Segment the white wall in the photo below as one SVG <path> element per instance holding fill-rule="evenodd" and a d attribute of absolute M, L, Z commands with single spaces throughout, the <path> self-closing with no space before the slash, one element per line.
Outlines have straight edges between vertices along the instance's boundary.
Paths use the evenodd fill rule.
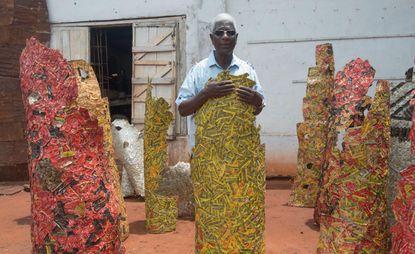
<path fill-rule="evenodd" d="M 268 106 L 259 117 L 259 122 L 262 126 L 263 138 L 267 145 L 267 163 L 276 168 L 275 173 L 291 171 L 292 161 L 296 161 L 297 146 L 296 123 L 302 121 L 302 98 L 305 94 L 305 83 L 308 67 L 315 65 L 315 45 L 331 41 L 334 48 L 336 71 L 341 69 L 348 62 L 357 57 L 367 59 L 376 70 L 376 78 L 385 79 L 403 78 L 406 70 L 413 65 L 415 53 L 415 0 L 351 0 L 347 1 L 333 0 L 227 0 L 227 11 L 234 15 L 238 23 L 239 35 L 238 47 L 236 51 L 241 58 L 249 60 L 255 67 L 266 93 Z M 292 42 L 298 39 L 302 42 Z"/>
<path fill-rule="evenodd" d="M 129 19 L 147 18 L 184 15 L 186 16 L 186 66 L 190 67 L 194 63 L 202 59 L 205 54 L 210 51 L 210 44 L 208 40 L 208 29 L 210 21 L 217 13 L 224 12 L 225 8 L 225 0 L 219 0 L 206 1 L 200 0 L 177 0 L 171 1 L 157 0 L 66 0 L 47 0 L 47 4 L 49 13 L 49 21 L 54 24 L 61 23 L 93 21 L 103 21 Z"/>
<path fill-rule="evenodd" d="M 314 52 L 316 44 L 327 42 L 333 43 L 337 71 L 355 57 L 367 58 L 377 72 L 375 77 L 383 79 L 396 79 L 403 78 L 405 70 L 412 66 L 415 53 L 415 0 L 287 0 L 177 0 L 173 1 L 153 0 L 47 0 L 50 22 L 54 23 L 143 18 L 176 15 L 186 15 L 187 30 L 186 39 L 186 65 L 188 69 L 195 62 L 205 57 L 211 48 L 208 33 L 209 22 L 217 13 L 227 11 L 237 19 L 239 38 L 236 54 L 254 65 L 266 92 L 267 106 L 257 121 L 262 125 L 262 137 L 267 146 L 267 170 L 279 174 L 294 174 L 297 150 L 296 123 L 302 121 L 301 103 L 305 92 L 305 83 L 308 67 L 315 65 Z"/>

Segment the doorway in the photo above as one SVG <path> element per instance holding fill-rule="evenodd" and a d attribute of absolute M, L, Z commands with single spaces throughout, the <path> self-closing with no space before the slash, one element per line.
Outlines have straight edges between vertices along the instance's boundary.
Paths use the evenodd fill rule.
<path fill-rule="evenodd" d="M 132 28 L 129 24 L 128 26 L 102 27 L 91 27 L 90 32 L 90 58 L 91 64 L 96 74 L 101 90 L 102 96 L 108 98 L 109 102 L 109 108 L 112 120 L 118 117 L 127 118 L 131 123 L 131 97 L 132 57 Z"/>

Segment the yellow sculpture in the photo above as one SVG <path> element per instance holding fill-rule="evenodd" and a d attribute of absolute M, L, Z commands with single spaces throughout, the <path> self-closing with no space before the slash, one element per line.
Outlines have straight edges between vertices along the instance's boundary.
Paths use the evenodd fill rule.
<path fill-rule="evenodd" d="M 238 100 L 235 92 L 228 96 L 209 100 L 195 113 L 196 131 L 196 143 L 193 149 L 193 157 L 191 161 L 192 179 L 194 185 L 196 233 L 196 253 L 264 253 L 264 228 L 265 212 L 264 208 L 265 180 L 265 168 L 264 164 L 265 148 L 260 142 L 259 129 L 255 125 L 254 107 Z M 215 80 L 232 80 L 235 87 L 242 86 L 252 87 L 255 83 L 247 78 L 247 75 L 233 76 L 226 71 L 219 74 Z"/>

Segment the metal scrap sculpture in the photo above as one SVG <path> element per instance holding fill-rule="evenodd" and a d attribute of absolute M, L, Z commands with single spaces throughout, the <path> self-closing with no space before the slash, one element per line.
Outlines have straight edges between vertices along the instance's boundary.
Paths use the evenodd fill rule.
<path fill-rule="evenodd" d="M 73 69 L 77 80 L 78 88 L 78 95 L 76 102 L 81 106 L 86 108 L 91 116 L 92 117 L 98 119 L 98 125 L 103 129 L 104 147 L 107 154 L 109 166 L 114 179 L 114 191 L 118 198 L 121 214 L 121 237 L 123 241 L 129 236 L 129 228 L 124 200 L 122 194 L 120 183 L 120 173 L 115 162 L 114 155 L 113 142 L 110 123 L 111 121 L 109 110 L 109 103 L 106 97 L 102 98 L 100 88 L 96 77 L 92 67 L 82 59 L 69 62 Z"/>
<path fill-rule="evenodd" d="M 396 254 L 406 254 L 415 253 L 415 165 L 411 165 L 406 169 L 400 172 L 400 179 L 397 184 L 397 190 L 396 198 L 392 206 L 396 221 L 396 223 L 391 227 L 392 237 L 392 248 L 391 253 Z M 415 111 L 412 109 L 412 125 L 410 133 L 410 138 L 412 142 L 412 153 L 415 153 Z M 415 105 L 415 99 L 412 99 L 410 103 L 413 108 Z M 415 95 L 414 91 L 412 91 L 412 95 Z"/>
<path fill-rule="evenodd" d="M 264 226 L 265 214 L 264 205 L 265 183 L 265 170 L 264 166 L 265 146 L 260 144 L 259 128 L 254 125 L 254 107 L 238 101 L 236 93 L 224 97 L 212 99 L 205 103 L 195 114 L 196 128 L 196 143 L 193 149 L 193 157 L 191 161 L 192 175 L 194 189 L 196 216 L 196 253 L 264 253 Z M 215 80 L 232 80 L 235 86 L 254 87 L 254 82 L 248 79 L 247 75 L 233 76 L 226 71 L 219 74 Z"/>
<path fill-rule="evenodd" d="M 343 71 L 337 73 L 335 82 L 333 107 L 336 114 L 333 127 L 338 131 L 346 131 L 341 150 L 332 143 L 327 156 L 328 165 L 324 173 L 320 194 L 316 206 L 317 213 L 316 218 L 321 227 L 318 253 L 387 253 L 387 243 L 386 196 L 390 136 L 389 91 L 389 84 L 385 81 L 378 81 L 375 97 L 372 106 L 370 98 L 366 94 L 370 85 L 372 84 L 375 71 L 367 62 L 358 58 L 348 63 Z M 369 114 L 364 117 L 364 111 L 370 106 Z"/>
<path fill-rule="evenodd" d="M 173 118 L 172 114 L 169 110 L 170 105 L 162 98 L 154 99 L 151 92 L 152 88 L 150 81 L 147 87 L 144 132 L 144 166 L 145 194 L 146 200 L 145 204 L 146 214 L 146 228 L 151 233 L 161 233 L 174 231 L 176 227 L 176 222 L 178 214 L 178 196 L 168 197 L 159 191 L 162 170 L 166 167 L 167 155 L 167 139 L 166 141 L 167 130 Z"/>
<path fill-rule="evenodd" d="M 323 44 L 316 47 L 316 67 L 309 68 L 308 74 L 306 96 L 303 100 L 303 112 L 304 122 L 297 124 L 297 131 L 299 147 L 297 161 L 297 173 L 295 177 L 292 192 L 288 203 L 292 206 L 307 207 L 314 207 L 319 189 L 319 185 L 325 163 L 325 155 L 328 145 L 331 116 L 331 106 L 330 102 L 333 91 L 334 71 L 334 60 L 332 44 Z"/>
<path fill-rule="evenodd" d="M 410 165 L 407 169 L 400 172 L 401 179 L 397 182 L 397 193 L 396 198 L 392 206 L 395 217 L 397 221 L 391 228 L 392 236 L 392 248 L 391 253 L 396 254 L 408 254 L 415 253 L 415 182 L 415 165 Z"/>
<path fill-rule="evenodd" d="M 75 72 L 58 51 L 46 48 L 31 37 L 21 55 L 21 88 L 27 123 L 27 138 L 29 146 L 29 169 L 32 203 L 32 235 L 33 253 L 124 253 L 121 241 L 121 230 L 120 223 L 123 218 L 116 183 L 117 179 L 111 170 L 111 160 L 106 144 L 104 130 L 98 119 L 78 99 L 80 90 Z"/>

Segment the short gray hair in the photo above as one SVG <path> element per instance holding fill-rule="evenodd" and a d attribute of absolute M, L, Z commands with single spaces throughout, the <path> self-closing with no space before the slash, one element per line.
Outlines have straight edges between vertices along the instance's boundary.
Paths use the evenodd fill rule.
<path fill-rule="evenodd" d="M 226 13 L 220 13 L 212 19 L 210 26 L 210 30 L 212 33 L 214 29 L 216 24 L 217 23 L 221 21 L 230 21 L 233 25 L 236 30 L 236 22 L 235 20 L 230 14 Z"/>

